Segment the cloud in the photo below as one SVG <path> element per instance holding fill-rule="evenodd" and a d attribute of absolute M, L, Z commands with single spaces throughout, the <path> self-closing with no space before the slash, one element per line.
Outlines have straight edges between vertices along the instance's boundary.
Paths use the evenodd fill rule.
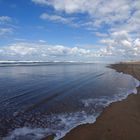
<path fill-rule="evenodd" d="M 37 3 L 35 4 L 47 5 L 49 4 L 49 2 L 45 0 L 32 0 L 32 2 Z"/>
<path fill-rule="evenodd" d="M 126 20 L 127 18 L 128 17 L 130 12 L 127 12 L 131 9 L 129 5 L 130 0 L 117 0 L 119 1 L 113 0 L 108 1 L 100 0 L 70 0 L 61 0 L 61 2 L 58 0 L 51 0 L 53 1 L 47 0 L 32 0 L 34 3 L 39 4 L 51 6 L 56 10 L 59 11 L 63 11 L 68 14 L 77 13 L 87 13 L 92 17 L 96 18 L 96 20 L 100 20 L 100 22 L 104 22 L 103 21 L 107 23 L 113 21 L 118 21 L 124 20 L 124 16 Z M 102 19 L 103 15 L 105 17 Z"/>
<path fill-rule="evenodd" d="M 108 34 L 107 33 L 95 32 L 96 36 L 101 37 L 108 37 Z"/>
<path fill-rule="evenodd" d="M 134 46 L 137 47 L 139 47 L 140 49 L 140 39 L 136 39 L 134 42 Z"/>
<path fill-rule="evenodd" d="M 14 28 L 12 24 L 11 25 L 12 19 L 12 18 L 8 16 L 0 16 L 0 36 L 1 38 L 6 36 L 12 33 L 13 33 Z"/>
<path fill-rule="evenodd" d="M 49 6 L 53 7 L 55 11 L 59 11 L 64 12 L 67 14 L 71 15 L 76 13 L 87 14 L 87 16 L 84 15 L 83 19 L 84 19 L 80 24 L 82 26 L 93 27 L 91 28 L 89 29 L 95 29 L 94 27 L 99 28 L 104 28 L 102 27 L 110 28 L 107 30 L 115 31 L 125 29 L 123 30 L 127 30 L 130 32 L 134 32 L 132 31 L 138 32 L 138 29 L 140 29 L 140 25 L 139 27 L 140 21 L 140 7 L 139 0 L 114 0 L 107 1 L 103 0 L 61 0 L 61 3 L 60 0 L 32 0 L 32 2 L 33 2 L 40 5 Z M 110 26 L 105 26 L 108 25 Z"/>
<path fill-rule="evenodd" d="M 67 18 L 57 15 L 50 15 L 46 13 L 42 13 L 44 14 L 41 14 L 40 18 L 44 20 L 49 20 L 55 22 L 59 22 L 64 24 L 77 25 L 73 23 L 73 19 L 75 18 Z"/>
<path fill-rule="evenodd" d="M 6 16 L 0 16 L 0 24 L 8 23 L 12 21 L 12 19 L 10 17 Z"/>
<path fill-rule="evenodd" d="M 44 41 L 43 43 L 39 41 L 39 42 L 34 43 L 24 42 L 17 43 L 13 44 L 9 44 L 8 46 L 2 47 L 0 49 L 0 57 L 1 59 L 6 58 L 17 60 L 26 60 L 24 59 L 31 60 L 60 60 L 58 59 L 67 60 L 77 60 L 77 59 L 81 60 L 81 58 L 87 58 L 91 57 L 96 56 L 96 53 L 91 51 L 91 50 L 81 48 L 77 47 L 73 47 L 71 48 L 66 46 L 60 45 L 52 45 L 46 44 Z"/>
<path fill-rule="evenodd" d="M 82 1 L 76 0 L 70 0 L 72 1 L 68 0 L 61 0 L 61 2 L 58 0 L 51 0 L 53 1 L 47 0 L 32 0 L 34 3 L 44 5 L 49 5 L 53 7 L 54 7 L 55 10 L 65 11 L 67 13 L 82 12 L 90 11 L 91 9 L 91 5 L 89 4 L 93 4 L 94 1 L 92 0 L 86 1 L 88 0 L 80 0 Z"/>
<path fill-rule="evenodd" d="M 103 39 L 102 40 L 98 41 L 106 46 L 100 50 L 99 48 L 97 52 L 96 51 L 97 56 L 112 56 L 125 57 L 129 58 L 127 57 L 134 58 L 140 54 L 139 40 L 140 36 L 140 7 L 139 0 L 111 0 L 107 1 L 103 0 L 62 0 L 50 0 L 32 0 L 32 2 L 33 2 L 40 5 L 49 6 L 53 7 L 55 11 L 61 12 L 66 14 L 68 15 L 72 15 L 80 13 L 83 17 L 80 16 L 78 25 L 87 29 L 90 31 L 94 31 L 95 35 Z M 62 18 L 56 16 L 60 21 L 61 19 Z"/>
<path fill-rule="evenodd" d="M 104 50 L 104 55 L 108 55 L 108 52 L 110 52 L 110 55 L 115 56 L 122 57 L 122 56 L 127 58 L 128 59 L 139 59 L 140 57 L 140 39 L 138 38 L 134 39 L 132 35 L 130 35 L 127 31 L 124 30 L 120 31 L 111 33 L 109 37 L 111 39 L 105 39 L 101 40 L 101 43 L 105 44 L 107 46 Z"/>
<path fill-rule="evenodd" d="M 44 40 L 40 40 L 37 42 L 42 43 L 46 43 L 46 41 Z"/>
<path fill-rule="evenodd" d="M 13 29 L 11 28 L 0 28 L 0 36 L 4 36 L 8 34 L 8 35 L 12 33 L 13 33 Z"/>
<path fill-rule="evenodd" d="M 54 61 L 87 61 L 91 60 L 92 61 L 96 59 L 97 60 L 101 58 L 103 58 L 103 60 L 109 60 L 113 61 L 113 57 L 117 60 L 124 58 L 128 60 L 132 59 L 136 59 L 140 58 L 140 39 L 138 39 L 138 38 L 134 40 L 132 39 L 128 40 L 125 38 L 126 34 L 124 34 L 124 36 L 121 40 L 119 39 L 119 40 L 110 35 L 111 39 L 102 40 L 101 43 L 105 44 L 106 47 L 99 47 L 101 48 L 97 50 L 91 49 L 93 48 L 87 49 L 86 49 L 82 47 L 69 47 L 61 45 L 52 45 L 48 44 L 42 40 L 34 43 L 26 42 L 19 42 L 5 46 L 0 48 L 0 59 L 3 60 L 7 59 L 14 60 L 35 60 Z M 116 34 L 118 39 L 120 34 L 122 37 L 122 33 L 115 33 L 115 37 L 116 36 Z"/>

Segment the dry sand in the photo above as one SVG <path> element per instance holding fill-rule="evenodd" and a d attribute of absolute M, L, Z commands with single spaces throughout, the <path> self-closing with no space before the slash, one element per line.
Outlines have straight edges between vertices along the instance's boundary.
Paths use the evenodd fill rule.
<path fill-rule="evenodd" d="M 87 124 L 78 126 L 69 132 L 62 140 L 140 140 L 140 86 L 138 89 L 138 94 L 134 95 L 134 94 L 129 95 L 127 98 L 122 101 L 117 102 L 113 103 L 105 109 L 97 119 L 95 123 L 93 124 Z M 120 72 L 123 72 L 129 74 L 130 74 L 139 80 L 140 80 L 140 63 L 136 62 L 138 63 L 125 63 L 115 64 L 110 67 Z M 49 139 L 47 138 L 43 139 L 46 140 L 53 139 L 53 137 L 49 137 Z"/>

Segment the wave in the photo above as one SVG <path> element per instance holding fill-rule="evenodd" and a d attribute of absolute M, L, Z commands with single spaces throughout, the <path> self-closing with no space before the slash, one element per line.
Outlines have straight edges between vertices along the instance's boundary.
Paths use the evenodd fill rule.
<path fill-rule="evenodd" d="M 6 137 L 1 140 L 19 140 L 23 139 L 30 140 L 39 140 L 44 137 L 49 135 L 54 134 L 55 136 L 54 140 L 57 140 L 61 138 L 72 129 L 77 126 L 83 124 L 89 123 L 93 123 L 95 122 L 97 117 L 99 116 L 102 111 L 103 110 L 98 111 L 95 109 L 101 108 L 103 109 L 104 108 L 110 104 L 114 102 L 123 100 L 123 99 L 127 98 L 127 96 L 133 93 L 133 94 L 137 94 L 137 87 L 139 87 L 140 85 L 140 81 L 139 81 L 131 76 L 126 74 L 120 73 L 130 78 L 134 84 L 134 88 L 133 89 L 119 88 L 118 91 L 120 93 L 110 96 L 102 96 L 98 98 L 90 98 L 82 100 L 81 99 L 81 104 L 84 106 L 85 110 L 91 108 L 94 110 L 92 112 L 84 111 L 66 113 L 58 114 L 53 114 L 45 116 L 41 116 L 41 121 L 43 122 L 47 120 L 48 124 L 48 128 L 38 128 L 28 127 L 18 128 L 13 131 Z M 100 76 L 99 74 L 97 77 Z"/>
<path fill-rule="evenodd" d="M 135 88 L 134 89 L 128 90 L 122 88 L 118 89 L 119 91 L 119 93 L 112 96 L 103 96 L 99 98 L 93 98 L 95 99 L 89 98 L 91 99 L 82 100 L 82 104 L 83 103 L 85 107 L 96 106 L 101 106 L 105 107 L 114 102 L 121 101 L 124 99 L 125 99 L 129 96 L 127 95 L 133 94 L 137 94 L 137 87 L 139 87 L 140 85 L 140 81 L 139 81 L 131 76 L 132 75 L 124 74 L 126 75 L 131 78 L 132 78 L 135 85 Z"/>
<path fill-rule="evenodd" d="M 93 114 L 89 116 L 87 116 L 87 113 L 83 111 L 81 112 L 72 113 L 66 114 L 61 114 L 57 115 L 53 114 L 49 116 L 48 117 L 51 124 L 49 127 L 50 128 L 34 128 L 28 127 L 18 128 L 13 131 L 6 137 L 1 140 L 19 140 L 23 139 L 30 140 L 39 140 L 44 137 L 47 136 L 54 134 L 55 136 L 54 140 L 57 140 L 61 138 L 72 129 L 77 126 L 81 124 L 91 123 L 95 122 L 97 115 Z M 56 124 L 57 122 L 57 126 Z"/>

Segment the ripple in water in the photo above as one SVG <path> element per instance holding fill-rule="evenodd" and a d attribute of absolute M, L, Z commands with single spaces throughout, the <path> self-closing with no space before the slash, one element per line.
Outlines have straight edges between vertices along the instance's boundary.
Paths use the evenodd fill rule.
<path fill-rule="evenodd" d="M 137 87 L 139 86 L 139 82 L 131 76 L 126 74 L 118 73 L 108 68 L 103 64 L 53 64 L 49 65 L 45 64 L 44 65 L 28 66 L 0 67 L 0 82 L 2 83 L 0 86 L 1 93 L 0 94 L 0 135 L 3 140 L 20 140 L 24 139 L 29 140 L 39 140 L 43 137 L 51 134 L 55 134 L 55 138 L 56 140 L 62 137 L 73 128 L 80 124 L 89 123 L 93 123 L 103 110 L 107 106 L 111 103 L 124 99 L 131 93 L 137 94 Z"/>

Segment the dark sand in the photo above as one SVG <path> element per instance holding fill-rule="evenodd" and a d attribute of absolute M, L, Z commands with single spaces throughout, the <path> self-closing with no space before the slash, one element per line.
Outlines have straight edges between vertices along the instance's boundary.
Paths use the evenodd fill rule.
<path fill-rule="evenodd" d="M 134 95 L 134 94 L 129 95 L 127 98 L 122 101 L 117 102 L 113 103 L 105 109 L 97 119 L 95 123 L 93 124 L 87 124 L 78 126 L 69 132 L 62 140 L 140 140 L 140 86 L 138 89 L 138 94 Z M 136 62 L 138 63 L 127 63 L 115 64 L 110 67 L 120 72 L 123 72 L 129 74 L 130 74 L 139 80 L 140 80 L 140 63 Z M 53 137 L 49 137 L 49 139 L 47 138 L 43 139 L 46 140 L 53 139 Z"/>

